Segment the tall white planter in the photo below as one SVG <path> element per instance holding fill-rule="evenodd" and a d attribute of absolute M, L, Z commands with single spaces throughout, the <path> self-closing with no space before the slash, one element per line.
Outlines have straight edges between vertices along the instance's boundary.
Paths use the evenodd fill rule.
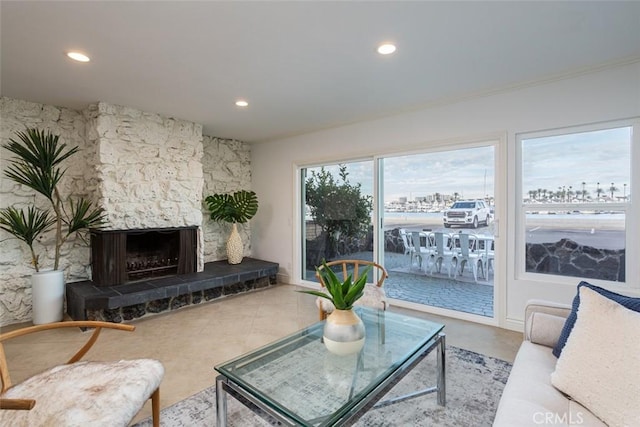
<path fill-rule="evenodd" d="M 237 228 L 237 224 L 233 222 L 232 230 L 226 245 L 228 261 L 229 264 L 241 264 L 243 257 L 243 243 L 240 235 Z"/>
<path fill-rule="evenodd" d="M 63 310 L 65 283 L 63 271 L 57 270 L 47 270 L 34 273 L 31 278 L 32 286 L 32 302 L 33 324 L 43 324 L 57 322 L 63 320 Z"/>

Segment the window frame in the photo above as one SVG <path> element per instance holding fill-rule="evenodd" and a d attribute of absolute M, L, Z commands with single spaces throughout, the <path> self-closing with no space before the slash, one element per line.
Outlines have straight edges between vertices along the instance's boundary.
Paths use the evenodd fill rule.
<path fill-rule="evenodd" d="M 637 199 L 640 171 L 640 166 L 634 167 L 634 160 L 638 154 L 638 147 L 640 143 L 640 120 L 636 118 L 627 119 L 564 127 L 545 130 L 516 133 L 515 138 L 516 163 L 515 208 L 515 280 L 534 283 L 549 282 L 575 287 L 577 281 L 583 280 L 602 287 L 624 291 L 640 289 L 640 283 L 633 279 L 640 274 L 639 266 L 627 261 L 636 259 L 639 255 L 635 245 L 631 243 L 633 236 L 637 236 L 639 227 L 638 220 L 639 215 Z M 531 210 L 539 210 L 541 205 L 525 202 L 526 191 L 523 187 L 524 172 L 523 167 L 523 141 L 530 139 L 590 132 L 620 128 L 631 127 L 629 166 L 630 174 L 629 179 L 630 185 L 627 202 L 606 203 L 602 202 L 572 203 L 559 203 L 551 205 L 544 205 L 544 209 L 548 211 L 564 211 L 576 208 L 599 210 L 619 210 L 624 212 L 625 220 L 625 281 L 621 282 L 590 278 L 531 272 L 526 272 L 526 211 Z"/>
<path fill-rule="evenodd" d="M 307 265 L 306 252 L 306 226 L 305 222 L 306 208 L 305 200 L 306 198 L 306 181 L 309 169 L 316 169 L 326 167 L 334 167 L 345 164 L 372 162 L 372 185 L 373 209 L 372 224 L 375 228 L 377 218 L 376 209 L 376 201 L 375 170 L 377 162 L 373 156 L 362 156 L 360 157 L 351 157 L 332 159 L 319 162 L 302 163 L 294 166 L 296 175 L 297 197 L 296 204 L 298 207 L 297 225 L 298 237 L 294 238 L 295 242 L 296 250 L 299 254 L 299 270 L 296 274 L 301 283 L 312 284 L 317 287 L 319 283 L 315 276 L 310 279 L 306 278 Z M 374 246 L 373 260 L 375 261 L 377 257 L 376 249 L 377 247 L 377 236 L 374 232 L 373 239 L 373 248 Z M 373 280 L 377 282 L 379 271 L 373 270 Z"/>

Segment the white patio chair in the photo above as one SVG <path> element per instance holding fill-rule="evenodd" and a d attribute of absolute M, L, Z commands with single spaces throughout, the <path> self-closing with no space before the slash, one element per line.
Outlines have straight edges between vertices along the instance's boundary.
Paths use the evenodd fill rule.
<path fill-rule="evenodd" d="M 484 267 L 482 255 L 479 250 L 476 236 L 462 233 L 454 236 L 455 246 L 455 253 L 452 259 L 452 264 L 455 265 L 455 272 L 454 277 L 463 274 L 465 266 L 470 266 L 475 282 L 478 282 L 478 268 L 482 269 L 484 277 Z"/>
<path fill-rule="evenodd" d="M 447 273 L 450 278 L 451 276 L 451 271 L 453 252 L 450 246 L 451 237 L 448 233 L 434 232 L 432 235 L 435 246 L 435 250 L 431 251 L 431 265 L 430 274 L 433 274 L 437 268 L 438 273 L 441 272 L 443 263 L 447 265 Z"/>
<path fill-rule="evenodd" d="M 423 260 L 428 259 L 431 254 L 428 248 L 429 243 L 429 238 L 425 233 L 413 231 L 410 236 L 414 250 L 414 257 L 418 258 L 419 261 L 418 266 L 422 270 Z M 425 245 L 421 244 L 425 240 Z M 410 264 L 413 265 L 413 262 Z"/>
<path fill-rule="evenodd" d="M 420 232 L 421 242 L 424 240 L 424 245 L 421 244 L 421 251 L 423 259 L 423 263 L 422 268 L 425 274 L 429 274 L 434 266 L 437 259 L 437 253 L 438 253 L 433 232 Z"/>
<path fill-rule="evenodd" d="M 413 261 L 413 257 L 415 253 L 416 252 L 412 242 L 411 237 L 407 232 L 406 229 L 399 229 L 399 233 L 404 245 L 404 253 L 405 255 L 409 255 L 410 261 L 410 266 L 412 265 Z"/>
<path fill-rule="evenodd" d="M 482 257 L 483 269 L 483 276 L 487 281 L 489 277 L 489 272 L 494 270 L 495 253 L 494 249 L 495 245 L 495 241 L 494 236 L 484 235 L 480 236 L 477 236 L 479 249 L 480 253 Z"/>

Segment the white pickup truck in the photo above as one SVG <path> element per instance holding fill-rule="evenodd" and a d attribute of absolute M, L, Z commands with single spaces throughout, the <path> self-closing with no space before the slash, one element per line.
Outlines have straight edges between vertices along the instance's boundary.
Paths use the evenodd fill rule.
<path fill-rule="evenodd" d="M 454 203 L 452 207 L 444 211 L 443 218 L 444 227 L 448 228 L 454 225 L 469 225 L 474 228 L 477 228 L 479 224 L 489 225 L 491 218 L 491 211 L 488 205 L 482 200 L 468 200 L 464 201 L 458 201 Z"/>

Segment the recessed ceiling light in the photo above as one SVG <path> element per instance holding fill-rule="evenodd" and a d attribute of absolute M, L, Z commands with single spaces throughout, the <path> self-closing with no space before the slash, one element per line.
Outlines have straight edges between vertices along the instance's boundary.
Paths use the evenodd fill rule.
<path fill-rule="evenodd" d="M 247 107 L 249 105 L 247 101 L 243 100 L 237 100 L 235 103 L 236 106 L 241 107 Z"/>
<path fill-rule="evenodd" d="M 69 52 L 68 51 L 67 56 L 72 59 L 79 62 L 89 62 L 90 58 L 87 56 L 81 53 L 77 52 Z"/>
<path fill-rule="evenodd" d="M 377 47 L 377 52 L 383 55 L 386 55 L 391 54 L 396 51 L 396 46 L 392 44 L 388 43 L 386 43 L 381 45 Z"/>

